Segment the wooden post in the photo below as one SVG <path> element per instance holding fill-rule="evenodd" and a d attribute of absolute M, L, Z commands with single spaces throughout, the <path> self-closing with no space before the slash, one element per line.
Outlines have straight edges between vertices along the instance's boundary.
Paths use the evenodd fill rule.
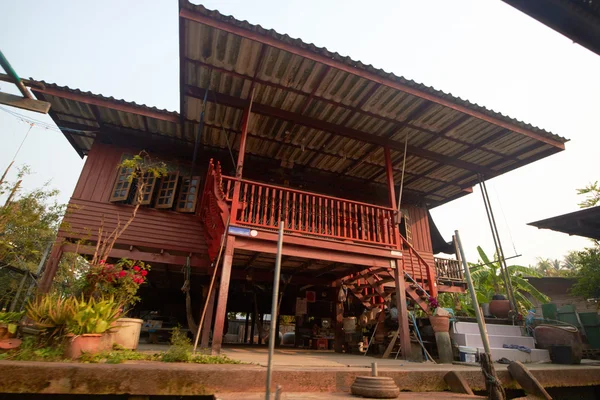
<path fill-rule="evenodd" d="M 248 343 L 249 329 L 249 317 L 250 313 L 248 312 L 246 312 L 245 321 L 244 338 L 244 342 L 245 344 Z"/>
<path fill-rule="evenodd" d="M 250 343 L 252 346 L 254 343 L 255 329 L 257 321 L 257 314 L 254 310 L 257 308 L 255 306 L 253 312 L 252 310 L 251 323 Z"/>
<path fill-rule="evenodd" d="M 38 293 L 47 293 L 50 289 L 52 285 L 53 280 L 56 274 L 59 264 L 63 254 L 62 242 L 62 238 L 58 238 L 53 246 L 46 268 L 39 282 L 38 287 Z"/>
<path fill-rule="evenodd" d="M 220 353 L 223 337 L 226 314 L 228 295 L 231 272 L 235 242 L 235 236 L 228 236 L 226 240 L 225 251 L 222 268 L 217 301 L 217 307 L 215 319 L 215 324 L 213 332 L 212 353 L 215 355 Z"/>
<path fill-rule="evenodd" d="M 281 319 L 279 314 L 279 312 L 277 316 L 276 327 L 276 331 L 274 336 L 273 336 L 275 339 L 275 347 L 280 347 L 281 341 L 280 343 L 279 336 Z"/>
<path fill-rule="evenodd" d="M 202 330 L 201 335 L 201 348 L 208 348 L 209 344 L 210 332 L 213 325 L 213 320 L 214 306 L 216 294 L 216 290 L 212 290 L 209 298 L 208 299 L 208 305 Z"/>
<path fill-rule="evenodd" d="M 338 280 L 332 286 L 333 295 L 334 301 L 333 320 L 334 328 L 334 351 L 338 353 L 343 353 L 343 345 L 345 341 L 345 337 L 343 329 L 343 316 L 344 306 L 343 302 L 338 301 L 338 296 L 342 281 Z"/>
<path fill-rule="evenodd" d="M 248 127 L 254 95 L 254 88 L 250 95 L 249 102 L 243 113 L 239 150 L 236 167 L 236 178 L 241 179 L 242 176 L 248 132 Z M 235 223 L 237 218 L 237 209 L 238 209 L 241 186 L 241 181 L 236 181 L 234 184 L 234 190 L 231 208 L 231 215 L 230 219 L 231 223 Z"/>
<path fill-rule="evenodd" d="M 405 284 L 404 276 L 401 277 L 402 271 L 400 267 L 400 260 L 392 260 L 392 264 L 394 264 L 394 273 L 396 293 L 396 305 L 398 313 L 399 334 L 402 357 L 405 359 L 410 359 L 412 349 L 411 349 L 409 325 L 408 320 L 409 317 L 407 308 Z"/>
<path fill-rule="evenodd" d="M 259 318 L 260 322 L 259 327 L 258 341 L 258 345 L 262 345 L 263 343 L 262 332 L 263 334 L 263 329 L 261 329 L 264 325 L 264 315 L 263 313 L 259 313 Z"/>

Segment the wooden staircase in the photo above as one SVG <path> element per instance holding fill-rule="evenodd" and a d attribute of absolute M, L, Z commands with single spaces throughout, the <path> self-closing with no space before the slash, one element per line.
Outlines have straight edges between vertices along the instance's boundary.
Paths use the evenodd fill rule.
<path fill-rule="evenodd" d="M 392 295 L 395 291 L 395 285 L 394 270 L 390 268 L 385 268 L 369 268 L 344 281 L 344 283 L 354 296 L 369 310 L 381 306 L 384 302 L 389 302 Z M 420 284 L 412 279 L 406 272 L 404 276 L 405 284 L 405 290 L 408 298 L 412 301 L 412 305 L 417 305 L 429 315 L 429 306 L 427 301 L 429 294 L 425 288 Z"/>

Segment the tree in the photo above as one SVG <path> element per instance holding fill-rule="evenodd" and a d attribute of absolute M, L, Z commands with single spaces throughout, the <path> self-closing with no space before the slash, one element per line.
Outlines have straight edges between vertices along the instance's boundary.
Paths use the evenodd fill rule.
<path fill-rule="evenodd" d="M 0 261 L 6 264 L 25 269 L 35 271 L 47 246 L 53 242 L 61 220 L 64 214 L 65 206 L 57 203 L 56 198 L 58 191 L 50 188 L 48 184 L 25 193 L 21 192 L 20 181 L 30 172 L 27 166 L 18 171 L 16 182 L 0 181 L 0 196 L 8 196 L 7 200 L 0 208 Z"/>
<path fill-rule="evenodd" d="M 571 290 L 571 293 L 575 295 L 584 297 L 586 299 L 600 299 L 600 246 L 595 246 L 576 253 L 576 263 L 578 267 L 577 281 Z"/>
<path fill-rule="evenodd" d="M 486 303 L 491 301 L 494 294 L 506 294 L 507 292 L 501 271 L 500 261 L 495 253 L 493 261 L 492 262 L 480 246 L 477 247 L 480 258 L 479 264 L 469 267 L 479 303 Z M 541 275 L 535 270 L 528 267 L 516 265 L 507 266 L 508 276 L 514 291 L 514 295 L 519 307 L 519 311 L 523 313 L 532 308 L 533 305 L 526 295 L 528 294 L 537 300 L 543 303 L 547 303 L 550 299 L 545 295 L 539 291 L 526 280 L 525 277 L 535 277 Z"/>
<path fill-rule="evenodd" d="M 551 277 L 564 277 L 573 276 L 576 272 L 577 266 L 574 260 L 577 256 L 571 252 L 561 261 L 557 259 L 539 258 L 537 264 L 532 268 L 542 276 Z"/>
<path fill-rule="evenodd" d="M 596 182 L 588 184 L 585 188 L 581 189 L 577 189 L 577 195 L 587 195 L 585 199 L 578 204 L 581 208 L 586 208 L 593 207 L 600 204 L 600 187 L 597 180 Z"/>

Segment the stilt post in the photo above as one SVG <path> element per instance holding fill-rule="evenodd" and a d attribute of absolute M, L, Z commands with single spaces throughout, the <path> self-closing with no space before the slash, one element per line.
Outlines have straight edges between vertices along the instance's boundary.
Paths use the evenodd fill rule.
<path fill-rule="evenodd" d="M 216 295 L 216 290 L 212 290 L 208 298 L 208 305 L 203 326 L 201 328 L 201 348 L 205 348 L 205 349 L 209 347 L 209 343 L 210 333 L 213 326 L 213 321 L 214 307 Z"/>
<path fill-rule="evenodd" d="M 398 313 L 398 322 L 400 343 L 403 359 L 410 359 L 412 350 L 411 348 L 409 324 L 408 320 L 409 316 L 408 314 L 406 298 L 405 281 L 403 275 L 401 276 L 400 260 L 392 260 L 391 263 L 394 267 L 394 273 L 396 296 L 396 305 Z"/>
<path fill-rule="evenodd" d="M 225 252 L 223 259 L 223 264 L 221 270 L 221 275 L 218 295 L 217 300 L 217 307 L 215 319 L 215 324 L 213 333 L 212 352 L 214 354 L 220 354 L 221 348 L 225 321 L 229 287 L 235 242 L 235 236 L 228 236 L 226 241 Z"/>

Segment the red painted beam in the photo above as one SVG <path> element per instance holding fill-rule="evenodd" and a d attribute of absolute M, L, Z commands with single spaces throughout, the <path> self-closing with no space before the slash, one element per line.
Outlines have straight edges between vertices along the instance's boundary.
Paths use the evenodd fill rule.
<path fill-rule="evenodd" d="M 258 103 L 253 103 L 252 109 L 255 113 L 288 121 L 311 128 L 339 135 L 363 142 L 372 143 L 384 147 L 388 147 L 403 152 L 404 150 L 404 144 L 388 138 L 367 133 L 298 114 Z M 493 175 L 494 171 L 485 167 L 467 162 L 414 146 L 409 145 L 407 149 L 411 155 L 454 166 L 463 169 L 488 175 Z M 212 92 L 207 98 L 208 101 L 215 101 L 219 104 L 230 107 L 244 109 L 249 101 L 224 94 Z M 192 86 L 185 86 L 184 90 L 187 95 L 198 98 L 204 98 L 205 89 Z"/>
<path fill-rule="evenodd" d="M 544 136 L 520 126 L 469 108 L 433 94 L 388 78 L 383 77 L 374 72 L 351 66 L 327 56 L 296 46 L 281 41 L 271 36 L 264 35 L 226 22 L 220 21 L 187 9 L 180 9 L 180 17 L 240 36 L 282 50 L 363 78 L 380 84 L 444 106 L 459 112 L 467 114 L 479 119 L 511 130 L 564 150 L 564 144 L 557 140 Z"/>
<path fill-rule="evenodd" d="M 80 102 L 85 104 L 112 109 L 118 111 L 131 113 L 172 123 L 179 124 L 179 116 L 171 113 L 152 110 L 144 106 L 136 106 L 129 104 L 124 104 L 125 102 L 95 98 L 89 95 L 72 92 L 49 87 L 40 88 L 36 87 L 31 89 L 36 96 L 40 93 L 44 95 L 49 95 Z"/>

